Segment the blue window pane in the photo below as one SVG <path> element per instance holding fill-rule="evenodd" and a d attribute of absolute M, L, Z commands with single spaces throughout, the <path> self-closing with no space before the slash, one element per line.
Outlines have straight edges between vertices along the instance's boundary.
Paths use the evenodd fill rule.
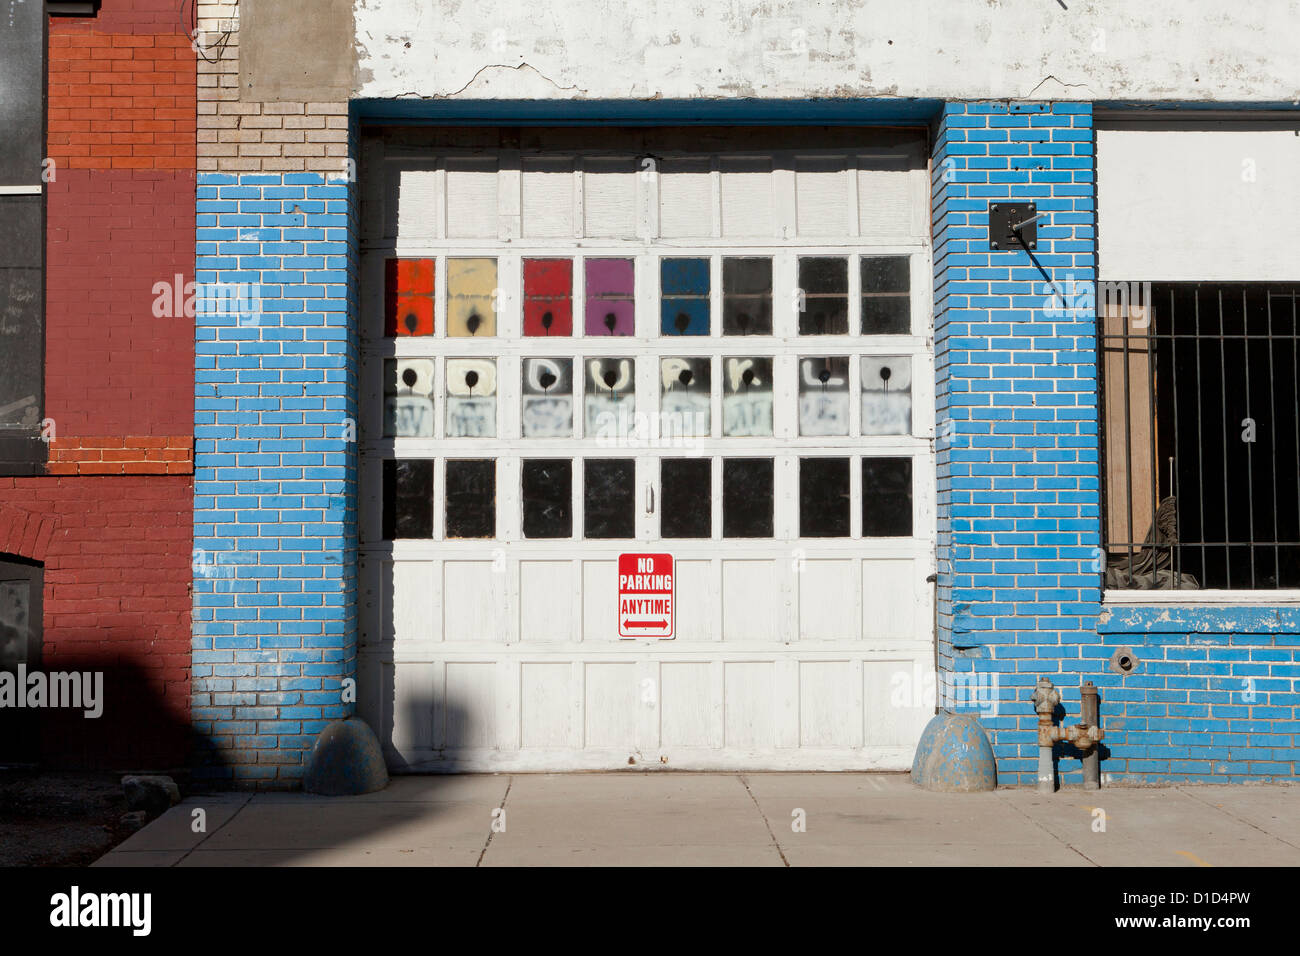
<path fill-rule="evenodd" d="M 661 330 L 662 335 L 707 335 L 709 331 L 709 299 L 664 298 L 662 305 Z"/>
<path fill-rule="evenodd" d="M 710 321 L 710 261 L 705 258 L 666 258 L 661 261 L 661 334 L 666 335 L 708 335 Z"/>
<path fill-rule="evenodd" d="M 709 260 L 705 258 L 666 258 L 661 261 L 661 290 L 664 296 L 679 294 L 687 295 L 708 296 L 710 289 L 710 275 Z"/>

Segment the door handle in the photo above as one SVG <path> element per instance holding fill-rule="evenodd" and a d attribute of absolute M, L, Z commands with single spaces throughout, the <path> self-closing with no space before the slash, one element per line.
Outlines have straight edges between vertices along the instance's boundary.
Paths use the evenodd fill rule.
<path fill-rule="evenodd" d="M 653 485 L 647 485 L 646 492 L 646 514 L 654 514 L 655 503 L 654 490 Z"/>

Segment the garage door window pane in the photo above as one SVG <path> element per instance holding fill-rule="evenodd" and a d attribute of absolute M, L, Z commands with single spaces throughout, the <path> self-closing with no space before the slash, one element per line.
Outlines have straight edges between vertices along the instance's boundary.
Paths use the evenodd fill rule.
<path fill-rule="evenodd" d="M 429 359 L 385 359 L 384 364 L 384 435 L 391 437 L 432 437 L 434 433 L 434 404 L 432 396 L 433 386 L 434 362 Z"/>
<path fill-rule="evenodd" d="M 723 388 L 723 435 L 731 437 L 771 436 L 773 432 L 773 396 L 772 359 L 767 357 L 728 357 L 723 360 L 724 379 Z"/>
<path fill-rule="evenodd" d="M 573 405 L 572 358 L 525 358 L 522 365 L 521 422 L 523 438 L 571 437 L 572 433 Z"/>
<path fill-rule="evenodd" d="M 798 287 L 800 292 L 799 335 L 844 334 L 848 333 L 848 259 L 840 257 L 804 257 L 799 260 Z"/>
<path fill-rule="evenodd" d="M 723 258 L 723 335 L 772 334 L 772 258 L 745 257 Z"/>
<path fill-rule="evenodd" d="M 907 457 L 887 457 L 883 458 L 864 458 L 862 475 L 863 533 L 864 537 L 895 536 L 911 536 L 913 532 L 913 498 L 912 459 Z"/>
<path fill-rule="evenodd" d="M 522 465 L 522 531 L 525 538 L 572 538 L 572 461 L 565 459 L 546 459 L 542 460 L 523 460 Z"/>
<path fill-rule="evenodd" d="M 635 462 L 631 459 L 588 459 L 584 463 L 584 538 L 635 538 Z"/>
<path fill-rule="evenodd" d="M 496 317 L 494 295 L 497 288 L 497 261 L 492 258 L 452 258 L 447 260 L 447 335 L 455 337 L 487 337 L 496 335 Z"/>
<path fill-rule="evenodd" d="M 704 258 L 666 258 L 661 261 L 661 334 L 666 335 L 708 335 L 710 323 L 710 261 Z"/>
<path fill-rule="evenodd" d="M 799 433 L 803 436 L 843 436 L 848 434 L 849 427 L 848 356 L 819 356 L 799 359 Z"/>
<path fill-rule="evenodd" d="M 635 428 L 635 360 L 629 357 L 600 357 L 586 359 L 586 370 L 584 404 L 586 437 L 604 441 L 617 440 L 628 435 Z"/>
<path fill-rule="evenodd" d="M 863 435 L 907 435 L 911 433 L 911 356 L 866 356 L 861 359 L 861 386 L 862 390 L 861 431 Z"/>
<path fill-rule="evenodd" d="M 448 359 L 446 369 L 447 413 L 446 433 L 448 438 L 471 438 L 494 437 L 496 433 L 496 361 L 489 359 Z"/>
<path fill-rule="evenodd" d="M 589 336 L 630 336 L 634 334 L 634 259 L 599 258 L 585 260 L 586 305 L 585 333 Z"/>
<path fill-rule="evenodd" d="M 800 459 L 800 507 L 799 516 L 801 537 L 847 537 L 850 533 L 850 482 L 848 458 L 809 457 Z"/>
<path fill-rule="evenodd" d="M 661 360 L 660 430 L 661 438 L 670 441 L 675 438 L 709 437 L 711 428 L 711 360 L 706 357 L 669 357 Z"/>
<path fill-rule="evenodd" d="M 570 336 L 572 332 L 572 300 L 573 262 L 567 259 L 539 259 L 525 258 L 522 263 L 524 296 L 523 335 L 528 336 Z"/>
<path fill-rule="evenodd" d="M 392 460 L 383 462 L 383 533 L 386 540 L 405 538 L 432 538 L 433 510 L 433 460 Z"/>
<path fill-rule="evenodd" d="M 691 459 L 666 459 L 661 462 L 661 484 L 662 500 L 660 508 L 661 538 L 710 538 L 712 531 L 711 517 L 712 463 L 710 458 Z"/>
<path fill-rule="evenodd" d="M 774 468 L 773 459 L 723 459 L 723 536 L 729 538 L 757 538 L 772 537 L 774 532 L 773 491 Z"/>
<path fill-rule="evenodd" d="M 446 465 L 446 538 L 489 538 L 495 536 L 495 514 L 496 510 L 495 477 L 496 464 L 494 460 L 447 460 Z"/>
<path fill-rule="evenodd" d="M 417 259 L 405 258 L 385 260 L 385 336 L 428 336 L 434 333 L 434 321 L 435 263 L 433 259 Z"/>
<path fill-rule="evenodd" d="M 886 257 L 862 257 L 860 264 L 862 299 L 862 334 L 909 334 L 911 326 L 909 258 L 904 256 Z"/>

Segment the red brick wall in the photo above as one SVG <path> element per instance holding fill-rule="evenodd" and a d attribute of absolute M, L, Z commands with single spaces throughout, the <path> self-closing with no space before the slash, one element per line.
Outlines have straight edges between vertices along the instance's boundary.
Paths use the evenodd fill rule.
<path fill-rule="evenodd" d="M 190 600 L 193 485 L 191 477 L 0 477 L 0 550 L 44 560 L 44 597 L 43 670 L 104 671 L 104 716 L 87 721 L 77 713 L 46 711 L 42 716 L 42 760 L 52 765 L 129 769 L 133 767 L 167 768 L 183 765 L 189 709 L 190 641 Z"/>
<path fill-rule="evenodd" d="M 175 33 L 160 35 L 99 32 L 106 28 L 98 22 L 94 31 L 84 19 L 51 21 L 48 68 L 48 153 L 60 168 L 93 169 L 149 169 L 194 170 L 196 147 L 196 79 L 195 56 L 188 36 Z"/>
<path fill-rule="evenodd" d="M 154 317 L 155 283 L 165 282 L 169 291 L 181 275 L 180 287 L 193 280 L 195 245 L 195 178 L 193 170 L 60 170 L 56 181 L 49 184 L 47 206 L 47 357 L 46 416 L 53 419 L 58 439 L 80 439 L 92 436 L 167 436 L 193 434 L 194 326 L 192 315 Z M 171 303 L 175 297 L 168 291 L 162 298 Z"/>
<path fill-rule="evenodd" d="M 195 250 L 196 59 L 175 0 L 105 0 L 97 18 L 50 18 L 47 156 L 54 161 L 54 178 L 47 184 L 46 339 L 45 415 L 54 422 L 46 477 L 0 479 L 0 551 L 45 561 L 43 663 L 45 670 L 104 670 L 106 710 L 98 721 L 59 711 L 42 712 L 42 760 L 51 765 L 130 768 L 182 766 L 185 758 L 190 692 L 190 647 L 194 329 L 192 315 L 154 315 L 157 283 L 192 282 Z"/>

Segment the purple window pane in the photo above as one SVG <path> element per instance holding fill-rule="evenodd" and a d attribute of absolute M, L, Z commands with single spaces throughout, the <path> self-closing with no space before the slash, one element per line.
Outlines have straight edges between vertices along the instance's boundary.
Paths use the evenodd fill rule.
<path fill-rule="evenodd" d="M 585 263 L 586 290 L 585 331 L 588 336 L 612 335 L 629 336 L 634 335 L 634 262 L 630 259 L 588 259 Z"/>
<path fill-rule="evenodd" d="M 585 260 L 586 291 L 589 296 L 611 295 L 629 297 L 634 294 L 634 263 L 633 259 L 609 258 L 595 258 Z"/>

